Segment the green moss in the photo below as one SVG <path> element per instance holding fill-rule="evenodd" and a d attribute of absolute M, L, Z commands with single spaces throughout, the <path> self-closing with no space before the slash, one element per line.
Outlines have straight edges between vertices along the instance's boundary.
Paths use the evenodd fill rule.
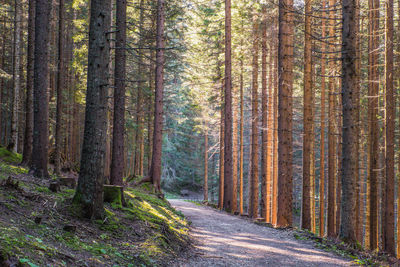
<path fill-rule="evenodd" d="M 8 163 L 15 164 L 17 164 L 21 162 L 22 160 L 22 155 L 20 154 L 8 151 L 6 148 L 2 147 L 0 147 L 0 159 Z"/>
<path fill-rule="evenodd" d="M 1 173 L 0 177 L 4 179 L 5 177 L 6 179 L 9 175 L 13 175 L 24 174 L 28 173 L 28 169 L 20 166 L 16 166 L 7 164 L 6 162 L 0 161 L 0 173 Z"/>
<path fill-rule="evenodd" d="M 107 202 L 116 204 L 120 206 L 122 206 L 122 202 L 121 187 L 115 186 L 104 186 L 104 201 Z"/>
<path fill-rule="evenodd" d="M 51 202 L 57 203 L 57 208 L 52 210 L 50 216 L 30 208 L 34 204 L 28 199 L 24 199 L 18 190 L 0 190 L 0 199 L 5 201 L 0 204 L 10 211 L 17 211 L 19 215 L 0 221 L 0 248 L 8 248 L 1 251 L 18 260 L 25 266 L 44 266 L 48 265 L 61 266 L 69 266 L 72 260 L 64 255 L 70 255 L 74 258 L 83 255 L 90 256 L 89 265 L 124 266 L 157 266 L 158 261 L 163 257 L 171 257 L 177 250 L 187 246 L 188 230 L 188 224 L 182 214 L 173 209 L 165 199 L 160 199 L 157 195 L 149 193 L 146 188 L 142 187 L 138 189 L 127 189 L 124 196 L 127 200 L 127 206 L 123 207 L 118 203 L 105 203 L 104 210 L 105 217 L 101 220 L 95 221 L 87 228 L 93 228 L 92 232 L 83 234 L 79 226 L 80 217 L 83 217 L 84 205 L 80 194 L 74 194 L 76 190 L 63 188 L 61 192 L 53 193 L 43 184 L 35 180 L 35 182 L 19 182 L 19 186 L 25 190 Z M 18 179 L 18 174 L 27 173 L 26 169 L 10 165 L 4 161 L 0 161 L 0 178 L 16 174 L 14 179 Z M 78 223 L 76 232 L 70 233 L 62 229 L 69 221 Z M 33 220 L 38 217 L 44 218 L 40 224 L 36 224 Z M 70 201 L 74 195 L 74 201 Z M 131 230 L 134 225 L 135 231 Z"/>

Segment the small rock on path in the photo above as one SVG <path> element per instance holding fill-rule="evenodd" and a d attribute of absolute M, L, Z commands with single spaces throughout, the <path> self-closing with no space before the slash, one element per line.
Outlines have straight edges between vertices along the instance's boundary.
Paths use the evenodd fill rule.
<path fill-rule="evenodd" d="M 215 210 L 211 208 L 180 200 L 170 200 L 170 202 L 176 209 L 181 211 L 192 223 L 191 235 L 194 239 L 195 245 L 195 251 L 189 254 L 191 255 L 185 259 L 178 259 L 172 266 L 178 267 L 239 266 L 246 266 L 250 267 L 263 266 L 308 266 L 351 266 L 351 262 L 331 253 L 315 248 L 312 241 L 304 240 L 296 240 L 291 231 L 279 230 L 258 225 L 239 217 Z"/>

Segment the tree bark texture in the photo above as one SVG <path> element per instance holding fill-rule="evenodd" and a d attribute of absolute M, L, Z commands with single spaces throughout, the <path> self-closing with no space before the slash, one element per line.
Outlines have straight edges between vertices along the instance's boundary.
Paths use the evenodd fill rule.
<path fill-rule="evenodd" d="M 116 36 L 114 82 L 114 109 L 113 128 L 112 151 L 111 169 L 110 178 L 110 183 L 114 185 L 122 185 L 123 183 L 125 152 L 124 153 L 125 148 L 124 144 L 125 138 L 125 90 L 126 68 L 126 14 L 127 4 L 126 0 L 117 0 L 116 3 L 117 10 L 116 11 Z"/>
<path fill-rule="evenodd" d="M 103 192 L 107 129 L 107 111 L 109 82 L 110 46 L 110 35 L 109 35 L 111 20 L 110 14 L 111 8 L 111 1 L 92 0 L 90 11 L 89 42 L 87 87 L 86 104 L 85 125 L 80 170 L 77 189 L 74 198 L 74 202 L 81 204 L 85 216 L 89 218 L 99 218 L 103 217 Z"/>
<path fill-rule="evenodd" d="M 292 213 L 292 187 L 293 183 L 292 178 L 293 173 L 292 150 L 292 144 L 293 140 L 292 135 L 292 98 L 293 76 L 293 54 L 294 34 L 293 11 L 293 0 L 279 0 L 279 31 L 278 38 L 279 42 L 278 51 L 278 75 L 279 79 L 278 86 L 278 108 L 279 112 L 278 119 L 278 192 L 277 225 L 281 227 L 291 226 L 293 222 Z"/>
<path fill-rule="evenodd" d="M 224 143 L 224 209 L 229 212 L 235 211 L 237 209 L 233 205 L 233 162 L 232 128 L 233 124 L 232 107 L 232 68 L 231 33 L 231 0 L 225 0 L 225 96 L 225 117 L 224 124 L 225 122 Z"/>
<path fill-rule="evenodd" d="M 32 155 L 30 172 L 37 177 L 49 177 L 47 168 L 48 160 L 48 96 L 49 82 L 48 78 L 49 72 L 49 32 L 51 1 L 47 0 L 36 0 L 35 19 L 35 36 L 34 59 L 34 79 L 33 102 L 34 118 Z"/>

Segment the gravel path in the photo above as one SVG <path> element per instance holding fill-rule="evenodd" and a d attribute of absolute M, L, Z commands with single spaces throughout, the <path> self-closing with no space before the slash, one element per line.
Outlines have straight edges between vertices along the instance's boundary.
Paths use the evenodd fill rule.
<path fill-rule="evenodd" d="M 192 222 L 192 235 L 195 241 L 195 251 L 190 254 L 186 259 L 179 259 L 173 266 L 177 267 L 212 266 L 245 266 L 249 267 L 262 266 L 341 266 L 351 266 L 350 261 L 330 253 L 315 248 L 312 241 L 297 240 L 293 237 L 293 233 L 289 231 L 278 230 L 258 225 L 236 216 L 231 216 L 224 212 L 217 211 L 209 207 L 199 206 L 192 203 L 179 200 L 170 200 L 170 203 L 177 209 L 183 212 L 186 217 Z"/>

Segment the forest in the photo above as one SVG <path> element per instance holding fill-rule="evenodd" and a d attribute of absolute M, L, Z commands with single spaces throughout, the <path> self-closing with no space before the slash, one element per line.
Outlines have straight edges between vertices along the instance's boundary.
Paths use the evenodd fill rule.
<path fill-rule="evenodd" d="M 397 105 L 400 83 L 400 1 L 386 0 L 169 0 L 0 0 L 0 265 L 11 266 L 16 262 L 25 266 L 79 266 L 83 263 L 96 266 L 215 266 L 220 256 L 204 257 L 216 260 L 202 265 L 197 257 L 190 263 L 181 263 L 176 256 L 192 248 L 194 240 L 203 238 L 192 233 L 208 221 L 199 222 L 191 209 L 199 209 L 197 214 L 221 212 L 235 218 L 245 218 L 259 225 L 287 231 L 300 231 L 305 238 L 338 244 L 361 262 L 372 257 L 390 265 L 397 263 L 400 255 L 400 109 Z M 277 266 L 273 264 L 234 263 L 222 260 L 224 266 Z M 193 201 L 202 207 L 187 208 Z M 309 261 L 292 266 L 311 266 Z M 56 243 L 66 247 L 58 253 Z M 42 260 L 33 251 L 41 249 Z M 24 251 L 24 246 L 32 247 L 29 253 Z M 331 266 L 343 266 L 337 262 Z"/>

